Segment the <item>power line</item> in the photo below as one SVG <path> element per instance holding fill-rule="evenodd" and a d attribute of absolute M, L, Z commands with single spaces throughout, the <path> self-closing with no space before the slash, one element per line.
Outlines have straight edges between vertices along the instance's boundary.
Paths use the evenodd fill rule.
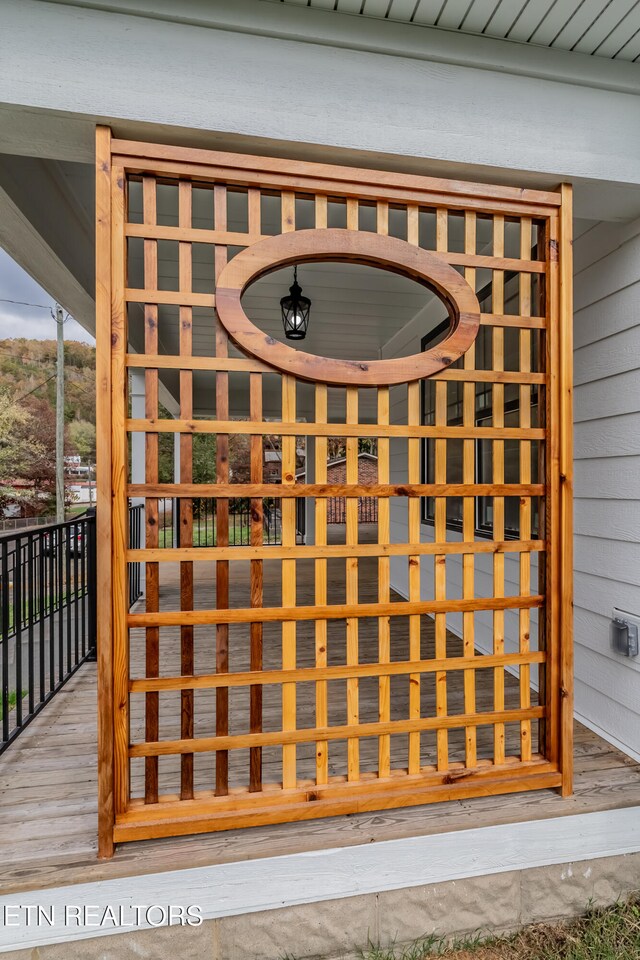
<path fill-rule="evenodd" d="M 13 304 L 16 305 L 23 305 L 31 307 L 44 309 L 51 310 L 51 305 L 44 305 L 36 304 L 29 302 L 13 300 L 5 298 L 0 298 L 0 302 Z"/>
<path fill-rule="evenodd" d="M 23 400 L 31 395 L 37 390 L 41 387 L 45 385 L 56 377 L 56 373 L 55 373 L 37 385 L 31 390 L 22 396 L 18 398 L 13 402 L 19 403 Z"/>

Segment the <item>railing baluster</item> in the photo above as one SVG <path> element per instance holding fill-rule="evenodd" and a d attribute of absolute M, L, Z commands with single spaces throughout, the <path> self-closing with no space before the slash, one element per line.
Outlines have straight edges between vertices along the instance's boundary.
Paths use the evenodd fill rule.
<path fill-rule="evenodd" d="M 1 579 L 0 584 L 0 595 L 2 600 L 0 614 L 2 625 L 2 717 L 3 743 L 9 739 L 9 653 L 8 649 L 10 628 L 9 618 L 10 602 L 9 589 L 8 540 L 3 540 L 0 544 L 1 555 L 0 560 Z"/>
<path fill-rule="evenodd" d="M 25 578 L 27 585 L 27 616 L 28 638 L 28 673 L 29 677 L 28 688 L 28 706 L 29 714 L 33 713 L 35 706 L 35 697 L 34 693 L 35 683 L 34 670 L 35 666 L 34 657 L 34 575 L 29 575 Z M 28 537 L 26 566 L 29 574 L 35 573 L 34 556 L 34 535 L 29 533 Z"/>
<path fill-rule="evenodd" d="M 85 661 L 95 657 L 96 597 L 95 554 L 96 549 L 95 512 L 91 511 L 84 516 L 59 524 L 52 524 L 42 530 L 24 530 L 0 536 L 0 685 L 1 728 L 0 754 Z M 134 546 L 140 546 L 140 505 L 133 509 Z M 134 572 L 135 593 L 139 596 L 140 586 L 139 563 Z"/>
<path fill-rule="evenodd" d="M 18 727 L 22 726 L 22 620 L 22 581 L 21 550 L 22 538 L 19 534 L 15 540 L 15 547 L 13 553 L 13 620 L 15 676 L 15 725 Z"/>

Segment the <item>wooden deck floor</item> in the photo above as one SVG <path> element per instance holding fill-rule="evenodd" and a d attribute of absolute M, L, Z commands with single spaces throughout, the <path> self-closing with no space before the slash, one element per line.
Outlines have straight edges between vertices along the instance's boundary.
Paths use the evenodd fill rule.
<path fill-rule="evenodd" d="M 437 804 L 433 805 L 219 833 L 120 845 L 112 861 L 101 862 L 96 859 L 96 691 L 95 666 L 87 663 L 0 758 L 0 834 L 3 838 L 0 865 L 0 893 L 219 863 L 462 829 L 618 808 L 640 804 L 640 766 L 580 725 L 576 724 L 576 776 L 574 797 L 563 799 L 552 790 Z M 362 693 L 362 710 L 376 708 L 374 689 Z M 198 785 L 207 786 L 213 772 L 204 765 L 197 777 Z M 428 621 L 424 632 L 424 654 L 428 656 L 432 638 Z M 310 656 L 311 644 L 305 644 L 303 631 L 300 637 L 300 656 Z M 507 691 L 517 695 L 517 681 L 506 676 Z M 169 576 L 165 598 L 167 605 L 175 601 Z M 272 764 L 274 779 L 278 773 L 275 759 L 265 764 L 265 780 Z M 300 776 L 312 760 L 301 753 Z M 275 714 L 279 708 L 278 698 L 264 706 Z M 133 736 L 142 716 L 139 712 L 132 717 Z M 233 776 L 240 779 L 245 773 L 239 760 Z M 425 685 L 424 704 L 428 710 L 432 694 Z M 206 577 L 199 584 L 204 595 L 211 589 Z M 479 702 L 491 695 L 488 689 L 478 689 Z M 338 751 L 334 758 L 335 770 L 339 772 L 341 758 Z M 363 760 L 367 764 L 376 762 L 364 749 Z M 132 781 L 138 792 L 143 784 L 139 776 Z M 450 697 L 462 696 L 452 684 Z M 175 716 L 167 715 L 167 725 L 175 724 Z M 213 714 L 205 708 L 202 723 Z M 242 589 L 242 574 L 237 575 L 238 590 Z M 202 603 L 211 604 L 210 591 Z M 431 747 L 425 742 L 425 761 Z M 204 645 L 201 655 L 211 654 Z M 175 771 L 167 767 L 169 780 Z M 231 669 L 242 669 L 240 661 Z M 134 671 L 137 658 L 134 642 Z M 169 653 L 166 668 L 171 669 Z"/>

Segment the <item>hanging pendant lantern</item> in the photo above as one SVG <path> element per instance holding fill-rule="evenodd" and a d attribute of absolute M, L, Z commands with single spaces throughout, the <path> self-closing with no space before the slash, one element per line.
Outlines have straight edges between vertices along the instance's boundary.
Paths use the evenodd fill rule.
<path fill-rule="evenodd" d="M 280 302 L 282 313 L 282 320 L 286 337 L 291 340 L 303 340 L 307 332 L 311 302 L 309 298 L 302 296 L 302 289 L 297 281 L 297 266 L 294 266 L 294 281 L 291 287 L 289 296 L 283 297 Z"/>

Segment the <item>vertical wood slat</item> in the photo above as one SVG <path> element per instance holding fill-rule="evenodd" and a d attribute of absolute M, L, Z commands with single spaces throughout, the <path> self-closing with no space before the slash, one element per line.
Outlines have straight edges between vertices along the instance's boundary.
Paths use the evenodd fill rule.
<path fill-rule="evenodd" d="M 420 483 L 421 463 L 421 441 L 417 438 L 410 438 L 408 442 L 408 484 Z M 419 602 L 421 597 L 421 558 L 417 555 L 410 555 L 408 561 L 409 601 Z M 408 502 L 408 539 L 410 543 L 419 543 L 421 539 L 421 500 L 410 498 Z M 408 383 L 407 403 L 408 425 L 416 425 L 420 423 L 421 406 L 420 395 L 421 382 Z M 421 715 L 421 674 L 409 675 L 409 717 L 417 720 Z M 414 660 L 421 659 L 421 617 L 418 615 L 409 617 L 409 657 Z M 419 732 L 409 735 L 408 771 L 411 775 L 419 773 L 421 762 L 421 738 Z M 407 209 L 407 242 L 417 246 L 419 242 L 419 209 L 417 205 L 409 205 Z"/>
<path fill-rule="evenodd" d="M 419 603 L 421 594 L 421 564 L 419 555 L 409 555 L 408 560 L 409 601 Z M 420 438 L 410 438 L 408 442 L 408 484 L 416 484 L 420 483 Z M 410 544 L 418 544 L 420 540 L 420 500 L 416 498 L 408 498 L 408 539 Z M 409 676 L 409 719 L 419 719 L 421 714 L 421 676 L 419 672 Z M 407 389 L 408 426 L 418 425 L 420 420 L 420 381 L 409 383 Z M 409 616 L 409 658 L 415 661 L 421 659 L 421 615 Z M 409 774 L 417 774 L 420 769 L 420 731 L 409 733 L 408 766 Z"/>
<path fill-rule="evenodd" d="M 284 733 L 295 730 L 297 723 L 296 698 L 297 690 L 295 682 L 282 683 L 282 729 Z M 284 620 L 282 624 L 282 669 L 295 669 L 297 660 L 296 643 L 297 622 Z M 296 541 L 296 500 L 291 497 L 282 497 L 282 547 L 294 546 Z M 296 461 L 296 436 L 282 437 L 282 486 L 295 485 Z M 282 560 L 282 607 L 296 607 L 296 559 Z M 284 373 L 282 377 L 282 416 L 284 422 L 296 422 L 296 379 Z M 296 787 L 297 780 L 296 743 L 284 743 L 282 752 L 283 764 L 283 789 L 292 789 Z"/>
<path fill-rule="evenodd" d="M 359 623 L 356 617 L 346 619 L 346 661 L 348 665 L 358 664 L 359 660 Z M 358 604 L 359 576 L 357 557 L 346 557 L 346 604 Z M 346 545 L 355 546 L 358 542 L 358 497 L 347 497 L 346 502 Z M 356 726 L 359 721 L 359 682 L 357 678 L 349 678 L 346 685 L 347 705 L 347 724 Z M 358 437 L 347 437 L 346 442 L 346 484 L 358 484 Z M 359 776 L 359 739 L 350 737 L 347 744 L 347 780 L 357 780 Z M 346 387 L 346 423 L 351 424 L 358 423 L 358 387 Z"/>
<path fill-rule="evenodd" d="M 111 480 L 112 576 L 112 598 L 114 730 L 114 808 L 116 817 L 127 810 L 130 788 L 130 766 L 128 754 L 130 717 L 128 688 L 129 674 L 129 637 L 126 619 L 128 612 L 128 582 L 126 556 L 128 529 L 126 416 L 128 399 L 126 366 L 127 338 L 126 306 L 124 296 L 126 281 L 126 259 L 124 233 L 125 211 L 125 178 L 123 169 L 114 165 L 112 169 L 111 195 L 112 243 L 111 247 L 112 293 L 111 318 L 111 427 L 112 474 Z"/>
<path fill-rule="evenodd" d="M 407 210 L 407 242 L 413 245 L 419 245 L 419 207 L 416 205 L 408 205 Z"/>
<path fill-rule="evenodd" d="M 98 856 L 104 858 L 113 856 L 114 796 L 114 732 L 112 620 L 111 486 L 111 234 L 111 132 L 108 127 L 98 126 L 96 134 L 96 374 L 97 448 L 100 452 L 97 462 L 97 504 L 96 527 L 97 561 L 97 673 L 98 707 Z"/>
<path fill-rule="evenodd" d="M 357 231 L 359 227 L 359 205 L 357 199 L 349 197 L 346 202 L 346 213 L 347 229 L 350 230 Z"/>
<path fill-rule="evenodd" d="M 315 661 L 317 667 L 326 667 L 328 662 L 327 635 L 328 625 L 326 620 L 315 620 Z M 317 436 L 315 440 L 315 483 L 327 483 L 328 438 Z M 327 542 L 327 498 L 317 497 L 315 501 L 315 544 L 323 547 Z M 315 605 L 320 606 L 327 604 L 327 561 L 324 557 L 314 560 L 315 574 Z M 328 685 L 326 681 L 317 681 L 316 686 L 316 726 L 320 728 L 328 726 Z M 317 741 L 316 746 L 316 780 L 318 784 L 326 784 L 328 780 L 328 741 Z M 327 423 L 328 409 L 327 398 L 328 392 L 326 384 L 315 384 L 315 423 Z"/>
<path fill-rule="evenodd" d="M 531 441 L 519 441 L 519 483 L 531 483 Z M 531 405 L 532 393 L 530 384 L 521 384 L 519 392 L 520 427 L 531 427 Z M 523 372 L 531 371 L 531 331 L 523 329 L 519 333 L 519 369 Z M 531 555 L 522 553 L 519 557 L 519 591 L 521 596 L 529 596 L 531 586 Z M 525 317 L 531 315 L 531 274 L 520 274 L 519 313 Z M 531 613 L 529 609 L 519 611 L 519 651 L 525 654 L 530 650 L 530 635 Z M 519 534 L 521 539 L 529 539 L 531 535 L 531 518 L 532 510 L 530 498 L 521 498 L 519 512 Z M 530 666 L 523 663 L 519 670 L 520 705 L 527 708 L 531 705 L 530 682 Z M 526 762 L 532 757 L 531 735 L 531 720 L 525 720 L 520 723 L 520 743 L 521 759 Z M 532 233 L 531 219 L 522 217 L 520 224 L 521 231 L 520 256 L 524 259 L 531 257 Z"/>
<path fill-rule="evenodd" d="M 258 238 L 261 234 L 261 194 L 259 188 L 248 188 L 248 233 Z M 263 623 L 257 622 L 250 625 L 250 670 L 261 670 L 263 666 Z M 258 684 L 250 687 L 250 732 L 261 732 L 263 725 L 263 686 Z M 252 483 L 261 483 L 263 478 L 263 436 L 253 435 L 250 441 L 250 474 Z M 262 545 L 264 537 L 264 500 L 255 498 L 251 503 L 251 519 L 250 540 L 252 545 Z M 261 608 L 263 600 L 263 561 L 255 560 L 250 563 L 250 600 L 252 607 Z M 259 423 L 263 417 L 262 400 L 263 381 L 261 374 L 250 374 L 250 419 Z M 262 790 L 262 748 L 258 746 L 250 749 L 249 768 L 249 788 L 251 792 Z"/>
<path fill-rule="evenodd" d="M 504 428 L 504 384 L 494 383 L 492 389 L 492 423 L 495 428 Z M 492 480 L 494 484 L 504 482 L 504 440 L 493 440 L 492 445 Z M 494 371 L 504 370 L 504 329 L 492 327 L 492 367 Z M 505 502 L 503 497 L 493 497 L 493 536 L 495 540 L 504 539 L 505 519 Z M 505 653 L 504 630 L 505 618 L 504 611 L 495 611 L 493 615 L 493 653 Z M 505 590 L 505 564 L 504 555 L 495 554 L 493 562 L 494 596 L 503 598 Z M 505 701 L 505 670 L 495 667 L 494 672 L 494 710 L 503 710 Z M 504 312 L 504 271 L 493 271 L 493 310 Z M 504 217 L 495 215 L 494 219 L 493 242 L 493 253 L 495 257 L 504 257 Z M 505 759 L 505 724 L 494 724 L 494 762 L 501 765 Z"/>
<path fill-rule="evenodd" d="M 316 195 L 315 200 L 315 225 L 316 229 L 324 229 L 327 227 L 328 209 L 328 198 L 323 195 Z"/>
<path fill-rule="evenodd" d="M 545 317 L 545 328 L 538 333 L 538 351 L 537 368 L 546 374 L 548 370 L 548 296 L 547 291 L 549 279 L 548 266 L 544 276 L 539 277 L 535 307 L 535 314 Z M 537 640 L 539 649 L 545 653 L 545 661 L 538 666 L 538 703 L 547 705 L 548 663 L 547 611 L 545 607 L 538 612 Z M 545 495 L 539 498 L 539 509 L 538 532 L 540 538 L 547 541 L 548 535 L 547 521 L 548 515 L 547 491 L 546 486 L 548 476 L 546 442 L 538 442 L 537 469 L 538 480 L 545 484 Z M 548 221 L 542 221 L 538 223 L 536 256 L 548 264 L 549 248 Z M 544 430 L 545 439 L 547 434 L 548 398 L 548 386 L 538 387 L 538 426 Z M 546 597 L 547 583 L 547 550 L 538 553 L 537 593 Z M 546 756 L 548 745 L 548 730 L 546 720 L 544 716 L 538 720 L 538 751 Z"/>
<path fill-rule="evenodd" d="M 435 380 L 435 406 L 434 425 L 439 426 L 447 426 L 447 382 Z M 446 483 L 447 439 L 437 439 L 434 443 L 434 483 Z M 437 601 L 446 599 L 446 555 L 434 555 L 434 597 Z M 434 538 L 437 543 L 446 542 L 446 498 L 436 497 L 434 505 Z M 448 211 L 439 207 L 436 212 L 436 252 L 446 252 L 448 248 Z M 439 659 L 447 656 L 446 614 L 435 614 L 435 656 Z M 438 671 L 436 675 L 436 717 L 447 716 L 447 680 L 446 671 Z M 449 767 L 448 750 L 448 730 L 438 729 L 436 735 L 437 770 L 445 770 Z"/>
<path fill-rule="evenodd" d="M 297 626 L 295 621 L 284 621 L 282 625 L 282 669 L 295 669 L 297 660 Z M 282 731 L 295 730 L 297 723 L 297 711 L 296 707 L 297 689 L 295 682 L 282 684 Z M 282 453 L 282 485 L 294 485 L 296 478 L 296 436 L 281 437 Z M 296 526 L 297 508 L 295 499 L 285 497 L 282 501 L 282 546 L 291 546 L 296 544 Z M 284 607 L 294 607 L 297 601 L 296 560 L 282 560 L 282 603 Z M 282 375 L 282 422 L 296 422 L 296 379 L 288 375 Z M 293 789 L 297 783 L 297 755 L 296 744 L 285 744 L 282 753 L 283 777 L 283 789 Z M 283 190 L 281 202 L 281 232 L 285 233 L 295 230 L 295 192 Z"/>
<path fill-rule="evenodd" d="M 561 737 L 560 764 L 562 775 L 562 796 L 569 796 L 573 791 L 573 712 L 574 704 L 573 681 L 573 429 L 573 272 L 572 245 L 573 205 L 571 184 L 562 184 L 561 192 L 559 244 L 560 266 L 559 273 L 560 353 L 559 357 L 560 427 L 560 471 L 561 481 L 560 504 L 560 630 L 556 638 L 560 648 L 561 716 Z"/>
<path fill-rule="evenodd" d="M 263 666 L 263 622 L 255 622 L 250 624 L 250 670 L 259 671 Z M 262 484 L 263 468 L 263 439 L 261 435 L 252 435 L 250 441 L 250 473 L 251 483 Z M 250 602 L 252 607 L 261 608 L 263 600 L 263 560 L 250 560 Z M 260 683 L 250 687 L 250 733 L 258 733 L 262 731 L 263 688 Z M 255 422 L 262 422 L 262 373 L 251 373 L 249 386 L 250 394 L 250 419 Z M 263 499 L 251 499 L 250 541 L 252 546 L 261 546 L 263 542 Z M 262 789 L 262 748 L 258 746 L 250 748 L 249 791 L 258 791 Z"/>
<path fill-rule="evenodd" d="M 248 213 L 248 233 L 250 238 L 259 238 L 261 235 L 261 194 L 259 188 L 254 188 L 250 187 L 248 190 Z"/>
<path fill-rule="evenodd" d="M 390 543 L 390 503 L 386 498 L 378 499 L 378 543 Z M 390 442 L 388 438 L 378 438 L 378 483 L 389 482 L 390 452 Z M 379 638 L 379 655 L 382 662 L 389 662 L 391 653 L 390 644 L 390 617 L 381 617 L 378 622 Z M 387 602 L 390 598 L 390 561 L 386 558 L 380 558 L 378 565 L 379 579 L 378 594 L 380 602 Z M 389 720 L 391 715 L 390 696 L 391 682 L 389 677 L 380 677 L 379 682 L 379 716 L 381 720 Z M 379 738 L 379 777 L 386 777 L 390 775 L 391 763 L 391 736 L 384 735 Z M 378 388 L 378 424 L 389 424 L 390 406 L 390 392 L 387 388 Z M 378 202 L 376 206 L 376 230 L 378 234 L 388 235 L 388 203 Z"/>
<path fill-rule="evenodd" d="M 147 677 L 159 676 L 159 649 L 160 633 L 157 625 L 146 628 L 145 649 L 145 672 Z M 157 354 L 159 346 L 158 319 L 158 306 L 154 304 L 144 304 L 144 331 L 145 351 L 150 354 Z M 159 736 L 159 695 L 156 691 L 145 694 L 145 738 L 148 742 L 157 741 Z M 145 437 L 145 482 L 157 482 L 159 477 L 159 434 L 147 433 Z M 144 239 L 144 283 L 146 289 L 158 289 L 158 268 L 157 241 Z M 157 498 L 145 498 L 145 543 L 150 547 L 159 547 L 159 511 Z M 157 612 L 159 608 L 159 563 L 146 563 L 145 605 L 147 612 Z M 158 418 L 158 398 L 159 378 L 158 369 L 146 369 L 145 374 L 145 417 Z M 155 225 L 156 221 L 156 179 L 146 175 L 142 180 L 143 203 L 143 223 Z M 153 803 L 158 801 L 158 757 L 145 757 L 145 803 Z"/>
<path fill-rule="evenodd" d="M 295 193 L 291 191 L 283 191 L 281 197 L 281 230 L 283 234 L 295 230 Z"/>
<path fill-rule="evenodd" d="M 551 762 L 560 763 L 560 652 L 558 640 L 562 632 L 560 593 L 562 578 L 560 550 L 561 538 L 560 507 L 560 440 L 561 434 L 559 377 L 560 357 L 560 321 L 558 248 L 559 244 L 559 224 L 557 215 L 548 219 L 547 245 L 548 249 L 546 296 L 546 313 L 548 325 L 546 340 L 547 397 L 545 431 L 545 458 L 547 498 L 546 529 L 548 548 L 546 554 L 546 619 L 545 632 L 547 648 L 547 658 L 545 666 L 545 755 Z"/>
<path fill-rule="evenodd" d="M 216 434 L 216 483 L 227 483 L 229 479 L 229 434 Z M 216 627 L 216 672 L 221 673 L 229 672 L 229 625 L 218 623 Z M 229 546 L 229 500 L 217 497 L 216 502 L 216 546 Z M 216 376 L 216 419 L 229 420 L 229 373 L 217 371 Z M 216 605 L 218 609 L 227 609 L 229 605 L 229 561 L 216 561 Z M 229 688 L 219 688 L 216 692 L 216 735 L 221 736 L 227 735 L 229 727 Z M 226 230 L 227 220 L 227 192 L 225 186 L 216 184 L 214 188 L 214 217 L 217 230 Z M 228 751 L 217 751 L 216 756 L 216 795 L 228 795 L 228 774 L 229 758 Z M 220 321 L 216 318 L 216 357 L 228 357 L 228 336 Z M 227 262 L 227 246 L 215 246 L 214 263 L 216 283 Z"/>
<path fill-rule="evenodd" d="M 446 599 L 446 554 L 437 554 L 434 558 L 434 597 L 436 601 Z M 447 381 L 436 381 L 435 390 L 435 413 L 434 422 L 436 426 L 444 426 L 447 420 Z M 434 536 L 436 544 L 446 542 L 446 499 L 442 497 L 435 497 Z M 436 614 L 434 619 L 435 623 L 435 658 L 444 659 L 447 655 L 447 631 L 445 614 Z M 436 716 L 442 717 L 447 715 L 447 671 L 440 671 L 435 674 L 436 690 Z M 446 483 L 446 440 L 438 439 L 434 443 L 435 448 L 434 483 Z M 446 770 L 448 766 L 448 730 L 439 728 L 436 735 L 437 761 L 438 770 Z"/>
<path fill-rule="evenodd" d="M 193 308 L 189 306 L 179 306 L 179 350 L 181 356 L 192 357 Z M 193 543 L 193 501 L 186 498 L 179 498 L 179 546 L 191 547 Z M 194 669 L 194 631 L 192 625 L 181 625 L 180 630 L 181 656 L 181 672 L 183 676 L 193 675 Z M 192 292 L 192 244 L 180 241 L 179 246 L 179 290 L 188 294 Z M 193 574 L 193 562 L 180 561 L 180 610 L 192 610 L 194 601 Z M 179 440 L 180 460 L 180 483 L 191 483 L 193 479 L 193 439 L 191 435 L 182 433 Z M 181 695 L 181 737 L 186 740 L 194 737 L 194 690 L 182 690 Z M 193 372 L 189 370 L 180 370 L 180 414 L 183 419 L 191 419 L 193 415 Z M 181 754 L 181 780 L 180 793 L 181 799 L 192 799 L 194 791 L 194 754 Z M 190 229 L 192 221 L 192 187 L 190 182 L 182 180 L 179 184 L 179 225 Z"/>
<path fill-rule="evenodd" d="M 476 442 L 472 439 L 464 439 L 463 444 L 463 483 L 476 483 Z M 476 405 L 476 384 L 466 381 L 463 385 L 463 426 L 475 427 Z M 476 499 L 467 496 L 463 501 L 462 537 L 464 541 L 473 541 L 475 537 L 476 512 Z M 475 657 L 475 615 L 472 611 L 463 613 L 463 655 L 467 658 Z M 473 599 L 475 588 L 475 555 L 465 553 L 462 558 L 463 576 L 463 599 Z M 466 670 L 463 677 L 465 713 L 476 713 L 476 678 L 474 670 Z M 465 727 L 465 759 L 467 767 L 474 768 L 477 760 L 477 732 L 475 726 Z M 465 235 L 464 248 L 466 254 L 476 254 L 476 213 L 467 211 L 465 215 Z M 476 361 L 476 347 L 474 342 L 464 355 L 463 362 L 465 370 L 474 370 Z M 465 278 L 474 291 L 476 288 L 476 269 L 468 267 L 465 271 Z"/>
<path fill-rule="evenodd" d="M 390 663 L 390 617 L 381 615 L 378 619 L 378 659 L 380 663 Z M 390 505 L 389 498 L 379 498 L 378 503 L 378 544 L 386 544 L 390 543 Z M 383 484 L 389 483 L 390 461 L 390 441 L 388 437 L 378 437 L 378 483 Z M 378 560 L 378 602 L 387 603 L 390 599 L 390 558 L 381 556 Z M 391 716 L 390 701 L 390 676 L 380 676 L 378 682 L 379 718 L 380 722 L 388 722 Z M 390 773 L 390 735 L 381 735 L 378 744 L 378 774 L 380 778 L 388 777 Z M 390 416 L 390 387 L 379 387 L 377 391 L 377 419 L 379 425 L 388 425 Z"/>

